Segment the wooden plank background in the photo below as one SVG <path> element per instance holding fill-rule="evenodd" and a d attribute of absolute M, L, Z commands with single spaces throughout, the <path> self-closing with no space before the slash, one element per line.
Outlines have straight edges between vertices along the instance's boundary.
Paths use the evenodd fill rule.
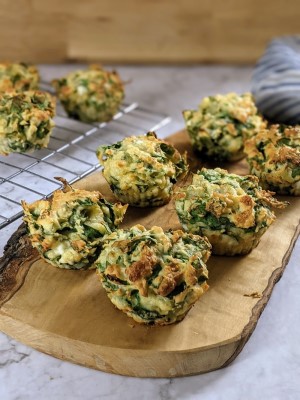
<path fill-rule="evenodd" d="M 0 0 L 0 52 L 2 60 L 20 60 L 44 63 L 51 63 L 69 61 L 94 61 L 128 63 L 189 63 L 206 62 L 251 63 L 259 57 L 268 41 L 275 36 L 299 33 L 300 7 L 300 0 L 136 0 Z"/>

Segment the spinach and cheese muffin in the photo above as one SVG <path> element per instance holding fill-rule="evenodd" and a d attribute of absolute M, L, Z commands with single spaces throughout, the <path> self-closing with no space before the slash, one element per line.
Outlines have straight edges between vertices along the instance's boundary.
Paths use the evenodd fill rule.
<path fill-rule="evenodd" d="M 65 109 L 68 115 L 85 122 L 105 122 L 110 121 L 117 112 L 124 97 L 124 87 L 122 81 L 117 72 L 114 71 L 110 72 L 103 69 L 99 66 L 92 65 L 88 69 L 72 72 L 65 77 L 53 81 L 52 83 L 56 91 L 57 95 Z"/>
<path fill-rule="evenodd" d="M 228 94 L 212 96 L 204 98 L 200 104 L 198 110 L 187 110 L 183 112 L 187 131 L 194 148 L 207 158 L 212 158 L 218 161 L 234 161 L 244 157 L 243 146 L 243 140 L 256 134 L 261 128 L 265 126 L 265 123 L 259 115 L 251 94 L 247 93 L 240 95 L 233 93 Z"/>
<path fill-rule="evenodd" d="M 24 211 L 24 220 L 27 226 L 28 234 L 32 244 L 38 251 L 43 259 L 56 267 L 68 269 L 86 269 L 90 268 L 101 250 L 103 236 L 109 234 L 115 230 L 122 220 L 127 207 L 120 204 L 111 204 L 103 198 L 100 192 L 75 189 L 68 185 L 65 180 L 59 178 L 64 184 L 64 189 L 55 191 L 52 198 L 45 200 L 41 200 L 28 204 L 22 200 L 22 204 Z"/>
<path fill-rule="evenodd" d="M 100 146 L 97 150 L 97 156 L 101 165 L 103 165 L 103 175 L 114 194 L 120 201 L 137 207 L 158 206 L 168 203 L 170 201 L 173 191 L 173 186 L 179 178 L 186 174 L 188 168 L 186 160 L 186 155 L 181 156 L 179 152 L 170 144 L 157 138 L 155 132 L 148 132 L 148 135 L 128 137 L 115 144 L 106 146 Z"/>
<path fill-rule="evenodd" d="M 258 178 L 252 175 L 242 176 L 231 174 L 221 168 L 209 169 L 204 168 L 193 176 L 192 184 L 178 191 L 175 203 L 177 214 L 184 229 L 189 232 L 206 236 L 211 244 L 213 254 L 222 255 L 230 255 L 245 254 L 251 251 L 258 243 L 262 235 L 275 220 L 275 216 L 270 207 L 284 208 L 287 204 L 278 201 L 272 197 L 273 192 L 264 191 L 258 184 Z"/>
<path fill-rule="evenodd" d="M 0 92 L 4 92 L 13 90 L 19 92 L 30 90 L 37 90 L 38 88 L 40 78 L 38 70 L 35 66 L 23 63 L 18 63 L 2 62 L 0 65 Z"/>
<path fill-rule="evenodd" d="M 52 129 L 54 125 L 52 118 L 55 113 L 55 100 L 49 93 L 40 91 L 27 91 L 20 93 L 12 91 L 0 94 L 0 155 L 7 155 L 14 152 L 21 153 L 47 147 Z"/>
<path fill-rule="evenodd" d="M 263 187 L 281 194 L 300 196 L 300 126 L 273 125 L 268 129 L 261 130 L 257 135 L 245 142 L 245 150 L 251 173 L 258 177 Z"/>
<path fill-rule="evenodd" d="M 118 229 L 110 235 L 106 236 L 102 252 L 95 263 L 101 282 L 111 301 L 117 308 L 139 323 L 155 325 L 166 325 L 182 320 L 193 305 L 208 288 L 207 282 L 208 274 L 206 263 L 210 255 L 210 245 L 206 238 L 184 232 L 180 230 L 164 232 L 162 228 L 155 226 L 148 230 L 141 225 L 136 225 L 127 230 Z"/>

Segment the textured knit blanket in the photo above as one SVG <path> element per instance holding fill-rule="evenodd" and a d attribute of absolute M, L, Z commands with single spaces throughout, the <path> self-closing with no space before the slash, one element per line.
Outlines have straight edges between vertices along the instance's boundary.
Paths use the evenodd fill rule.
<path fill-rule="evenodd" d="M 289 124 L 295 124 L 300 123 L 300 35 L 296 36 L 290 36 L 282 37 L 272 40 L 261 58 L 256 65 L 252 79 L 252 92 L 254 95 L 256 104 L 260 112 L 268 119 L 273 122 L 279 122 Z"/>

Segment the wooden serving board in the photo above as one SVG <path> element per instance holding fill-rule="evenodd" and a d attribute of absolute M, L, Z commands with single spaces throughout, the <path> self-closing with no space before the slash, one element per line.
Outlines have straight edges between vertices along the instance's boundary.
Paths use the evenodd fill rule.
<path fill-rule="evenodd" d="M 84 271 L 60 270 L 42 261 L 30 244 L 22 225 L 7 243 L 5 254 L 0 263 L 0 330 L 16 339 L 41 351 L 59 358 L 104 371 L 124 375 L 144 377 L 170 377 L 197 374 L 226 366 L 238 355 L 253 331 L 277 281 L 281 276 L 287 263 L 299 232 L 300 198 L 289 198 L 290 207 L 277 213 L 278 218 L 266 233 L 257 247 L 248 256 L 232 257 L 211 257 L 208 263 L 210 289 L 196 304 L 181 323 L 163 327 L 150 327 L 139 325 L 115 308 L 110 302 L 100 284 L 94 270 Z M 127 227 L 140 222 L 147 227 L 159 225 L 166 229 L 180 227 L 174 208 L 174 202 L 163 207 L 143 209 L 129 208 L 122 226 Z M 99 172 L 82 180 L 76 186 L 88 189 L 98 189 L 109 199 L 114 198 Z M 181 152 L 188 149 L 191 167 L 200 167 L 188 144 L 186 133 L 181 132 L 169 138 Z M 231 166 L 230 170 L 244 174 L 248 170 L 244 161 Z"/>

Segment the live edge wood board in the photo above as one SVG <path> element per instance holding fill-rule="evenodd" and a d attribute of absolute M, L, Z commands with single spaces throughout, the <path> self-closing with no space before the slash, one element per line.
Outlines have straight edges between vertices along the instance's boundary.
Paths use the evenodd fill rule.
<path fill-rule="evenodd" d="M 208 263 L 210 289 L 196 304 L 181 323 L 164 327 L 147 327 L 138 324 L 113 307 L 100 285 L 94 270 L 84 271 L 61 270 L 45 263 L 31 247 L 22 225 L 7 243 L 5 254 L 0 263 L 0 327 L 2 331 L 20 341 L 41 351 L 59 358 L 104 371 L 124 375 L 144 377 L 171 377 L 198 374 L 226 366 L 238 355 L 253 331 L 261 314 L 269 299 L 274 286 L 281 276 L 288 261 L 299 232 L 300 198 L 289 197 L 290 206 L 285 210 L 278 212 L 276 221 L 263 237 L 259 245 L 249 255 L 240 257 L 212 257 Z M 122 226 L 130 226 L 136 223 L 141 223 L 148 227 L 159 225 L 166 229 L 180 227 L 174 208 L 171 202 L 164 207 L 143 209 L 130 208 Z M 88 189 L 99 189 L 109 200 L 114 198 L 99 172 L 79 182 L 76 186 Z M 181 151 L 188 150 L 190 166 L 194 169 L 200 166 L 189 146 L 185 131 L 168 138 Z M 231 172 L 247 173 L 247 165 L 243 161 L 230 166 Z"/>

